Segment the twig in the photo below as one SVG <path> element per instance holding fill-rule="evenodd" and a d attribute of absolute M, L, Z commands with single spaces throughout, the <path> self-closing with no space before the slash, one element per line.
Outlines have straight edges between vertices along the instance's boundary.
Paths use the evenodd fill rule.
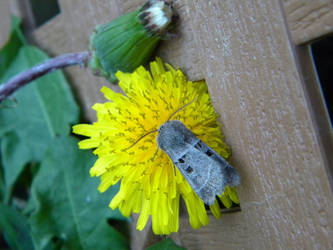
<path fill-rule="evenodd" d="M 44 62 L 37 65 L 32 68 L 17 75 L 10 79 L 7 83 L 0 85 L 0 102 L 4 100 L 14 92 L 20 88 L 24 86 L 35 79 L 40 77 L 57 69 L 64 68 L 72 65 L 83 64 L 88 60 L 89 53 L 86 51 L 83 52 L 66 54 L 47 60 Z"/>

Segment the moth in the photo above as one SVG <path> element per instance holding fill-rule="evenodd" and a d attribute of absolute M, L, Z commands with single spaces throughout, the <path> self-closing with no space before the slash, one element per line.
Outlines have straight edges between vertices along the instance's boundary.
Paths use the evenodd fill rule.
<path fill-rule="evenodd" d="M 165 123 L 160 126 L 159 129 L 153 130 L 142 136 L 126 150 L 132 147 L 146 136 L 154 132 L 158 132 L 157 139 L 158 150 L 160 148 L 167 153 L 170 158 L 192 188 L 203 202 L 208 205 L 213 205 L 215 201 L 216 195 L 221 195 L 226 186 L 236 186 L 240 184 L 240 177 L 238 173 L 226 160 L 207 145 L 195 136 L 196 135 L 179 120 L 170 120 L 175 114 L 195 101 L 195 99 L 174 112 Z"/>
<path fill-rule="evenodd" d="M 240 177 L 237 171 L 222 157 L 198 138 L 181 122 L 177 120 L 171 120 L 161 125 L 158 130 L 157 143 L 160 148 L 167 153 L 170 158 L 192 188 L 203 202 L 209 205 L 213 205 L 215 201 L 216 195 L 220 195 L 224 190 L 225 186 L 236 186 L 240 184 Z"/>

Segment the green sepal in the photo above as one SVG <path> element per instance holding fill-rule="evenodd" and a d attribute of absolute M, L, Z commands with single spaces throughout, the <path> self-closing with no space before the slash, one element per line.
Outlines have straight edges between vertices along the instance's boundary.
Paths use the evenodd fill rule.
<path fill-rule="evenodd" d="M 140 8 L 139 10 L 126 14 L 105 25 L 96 26 L 94 34 L 91 36 L 90 45 L 90 49 L 92 56 L 90 63 L 90 66 L 94 73 L 105 77 L 112 83 L 116 82 L 115 73 L 119 70 L 123 72 L 132 72 L 138 67 L 148 62 L 151 57 L 153 52 L 161 38 L 158 34 L 153 35 L 145 29 L 139 18 Z"/>

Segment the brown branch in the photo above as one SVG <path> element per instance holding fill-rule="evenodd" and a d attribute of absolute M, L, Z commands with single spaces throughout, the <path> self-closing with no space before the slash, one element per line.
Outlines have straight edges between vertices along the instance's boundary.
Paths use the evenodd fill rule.
<path fill-rule="evenodd" d="M 25 71 L 15 76 L 5 83 L 0 85 L 0 102 L 7 98 L 14 92 L 20 88 L 24 86 L 30 82 L 40 77 L 57 69 L 65 68 L 66 67 L 79 64 L 83 65 L 88 59 L 89 53 L 86 51 L 83 52 L 66 54 L 47 60 L 44 62 L 37 65 L 32 68 Z"/>

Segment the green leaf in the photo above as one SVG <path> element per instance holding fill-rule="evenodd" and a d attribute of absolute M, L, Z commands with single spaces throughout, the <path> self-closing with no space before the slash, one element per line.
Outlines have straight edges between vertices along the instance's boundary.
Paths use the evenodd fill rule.
<path fill-rule="evenodd" d="M 1 153 L 0 156 L 0 202 L 3 201 L 5 194 L 5 185 L 3 175 L 3 168 L 1 162 L 2 162 L 1 159 Z M 0 147 L 1 145 L 1 139 L 0 141 Z"/>
<path fill-rule="evenodd" d="M 172 241 L 173 240 L 169 238 L 165 240 L 157 243 L 152 246 L 146 249 L 149 250 L 186 250 L 186 248 L 178 246 Z"/>
<path fill-rule="evenodd" d="M 1 145 L 2 159 L 4 165 L 9 166 L 6 170 L 6 180 L 9 185 L 13 184 L 18 176 L 19 176 L 23 167 L 26 163 L 28 158 L 29 160 L 33 152 L 32 148 L 25 145 L 22 141 L 17 135 L 16 133 L 12 132 L 7 134 L 3 137 Z M 14 166 L 22 166 L 22 168 L 16 167 Z"/>
<path fill-rule="evenodd" d="M 20 249 L 24 250 L 26 249 L 31 250 L 29 249 L 34 249 L 29 225 L 28 224 L 25 217 L 23 215 L 13 208 L 0 204 L 0 231 L 3 231 L 4 237 L 9 246 L 13 249 Z"/>
<path fill-rule="evenodd" d="M 10 37 L 8 41 L 0 51 L 0 79 L 2 76 L 16 56 L 18 52 L 22 45 L 26 44 L 26 41 L 20 29 L 21 22 L 19 18 L 18 18 L 14 16 L 12 18 L 12 25 Z"/>
<path fill-rule="evenodd" d="M 56 71 L 41 78 L 29 84 L 22 89 L 16 92 L 13 96 L 17 101 L 16 107 L 0 109 L 0 137 L 3 136 L 4 143 L 1 148 L 5 173 L 5 182 L 7 187 L 11 187 L 22 171 L 24 166 L 29 162 L 34 161 L 38 162 L 42 160 L 45 150 L 52 139 L 59 135 L 65 135 L 69 134 L 71 125 L 78 122 L 79 112 L 78 108 L 71 93 L 70 89 L 61 71 Z M 48 58 L 46 54 L 37 48 L 30 46 L 24 46 L 20 49 L 19 53 L 6 72 L 3 78 L 4 82 L 12 76 L 41 62 Z"/>
<path fill-rule="evenodd" d="M 77 144 L 79 140 L 69 137 L 55 139 L 54 145 L 49 148 L 39 171 L 33 182 L 31 190 L 35 210 L 32 215 L 30 221 L 32 228 L 34 240 L 37 249 L 46 249 L 54 238 L 65 249 L 128 249 L 128 243 L 123 235 L 107 223 L 107 219 L 124 220 L 128 220 L 117 210 L 113 211 L 108 206 L 109 202 L 118 190 L 118 186 L 110 188 L 107 192 L 100 194 L 97 190 L 99 180 L 89 177 L 89 170 L 96 159 L 90 152 L 79 150 Z"/>
<path fill-rule="evenodd" d="M 70 130 L 69 124 L 78 123 L 78 108 L 75 103 L 69 87 L 61 71 L 57 71 L 48 74 L 29 84 L 12 96 L 17 100 L 18 104 L 15 108 L 2 108 L 0 114 L 6 119 L 0 119 L 0 135 L 8 131 L 14 129 L 18 130 L 24 128 L 27 123 L 42 123 L 49 135 L 53 137 L 57 134 L 68 134 Z M 23 46 L 20 50 L 18 55 L 6 72 L 2 79 L 3 83 L 11 77 L 49 58 L 46 54 L 37 48 L 30 46 Z"/>

